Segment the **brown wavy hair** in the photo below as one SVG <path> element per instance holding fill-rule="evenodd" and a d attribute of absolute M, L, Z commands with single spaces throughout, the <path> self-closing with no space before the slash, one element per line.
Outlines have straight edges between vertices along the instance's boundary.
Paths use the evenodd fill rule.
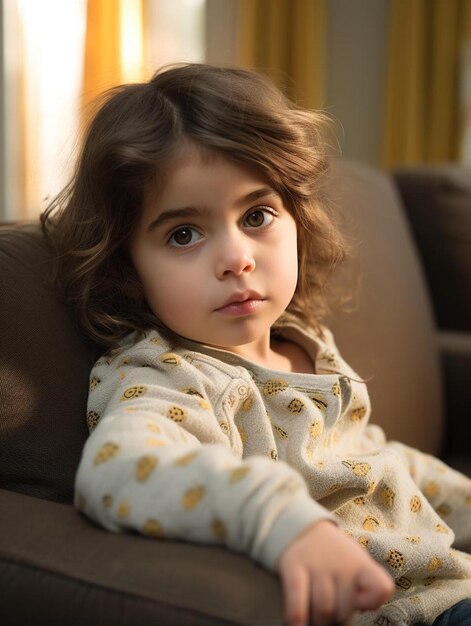
<path fill-rule="evenodd" d="M 298 227 L 299 273 L 297 289 L 287 311 L 301 321 L 318 329 L 321 320 L 330 309 L 329 279 L 334 268 L 346 255 L 345 241 L 328 210 L 325 188 L 328 160 L 323 142 L 327 118 L 322 113 L 303 110 L 290 101 L 266 78 L 252 71 L 217 67 L 200 64 L 187 64 L 157 72 L 148 82 L 118 86 L 105 93 L 104 100 L 88 128 L 73 178 L 41 216 L 42 227 L 55 252 L 57 282 L 66 301 L 73 306 L 86 333 L 99 344 L 111 347 L 130 332 L 162 325 L 146 304 L 139 281 L 127 251 L 128 244 L 148 193 L 181 145 L 189 141 L 205 150 L 256 168 L 280 196 L 295 219 Z"/>

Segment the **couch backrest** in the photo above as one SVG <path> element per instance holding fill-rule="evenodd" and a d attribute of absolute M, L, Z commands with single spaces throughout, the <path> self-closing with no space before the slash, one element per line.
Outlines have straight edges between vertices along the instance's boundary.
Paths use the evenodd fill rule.
<path fill-rule="evenodd" d="M 93 347 L 85 340 L 66 307 L 59 302 L 52 286 L 49 255 L 37 225 L 0 230 L 0 486 L 40 497 L 64 501 L 71 501 L 74 475 L 87 434 L 85 418 L 89 371 L 93 362 Z M 358 166 L 342 163 L 334 167 L 334 190 L 339 211 L 343 214 L 349 233 L 357 238 L 363 277 L 357 312 L 330 320 L 341 352 L 362 377 L 371 379 L 369 387 L 373 405 L 373 420 L 385 427 L 388 435 L 430 451 L 436 451 L 440 435 L 441 417 L 441 389 L 429 302 L 413 244 L 398 198 L 388 176 Z"/>
<path fill-rule="evenodd" d="M 361 273 L 361 285 L 357 301 L 357 310 L 350 314 L 335 317 L 331 323 L 340 350 L 346 359 L 363 378 L 369 379 L 368 386 L 372 402 L 372 421 L 381 425 L 390 439 L 396 439 L 430 452 L 438 453 L 443 424 L 442 389 L 439 360 L 436 344 L 435 329 L 430 300 L 414 241 L 396 188 L 390 176 L 373 169 L 344 161 L 334 163 L 332 194 L 343 219 L 345 230 L 355 239 Z"/>
<path fill-rule="evenodd" d="M 90 348 L 81 336 L 66 308 L 58 301 L 51 283 L 51 269 L 48 252 L 37 226 L 26 226 L 13 230 L 0 228 L 0 486 L 6 488 L 54 500 L 71 501 L 74 476 L 83 444 L 87 435 L 85 416 L 89 370 L 93 360 Z"/>

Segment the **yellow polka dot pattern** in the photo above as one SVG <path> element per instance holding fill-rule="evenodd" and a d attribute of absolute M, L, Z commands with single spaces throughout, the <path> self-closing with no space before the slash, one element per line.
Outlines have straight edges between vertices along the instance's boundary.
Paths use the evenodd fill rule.
<path fill-rule="evenodd" d="M 311 437 L 316 438 L 320 437 L 322 435 L 324 428 L 323 423 L 320 421 L 315 421 L 310 425 L 309 430 Z"/>
<path fill-rule="evenodd" d="M 363 528 L 368 531 L 373 532 L 377 531 L 380 526 L 380 522 L 379 521 L 376 517 L 372 516 L 370 516 L 365 519 L 363 523 Z"/>
<path fill-rule="evenodd" d="M 284 391 L 288 388 L 288 384 L 286 380 L 278 379 L 273 379 L 266 382 L 263 388 L 263 394 L 267 397 Z"/>
<path fill-rule="evenodd" d="M 396 550 L 390 550 L 385 560 L 389 564 L 391 568 L 396 569 L 403 567 L 404 563 L 404 558 L 403 554 Z"/>
<path fill-rule="evenodd" d="M 437 533 L 446 534 L 449 532 L 447 528 L 443 524 L 437 523 L 435 526 L 435 530 Z"/>
<path fill-rule="evenodd" d="M 358 422 L 362 420 L 365 416 L 367 413 L 367 409 L 364 407 L 358 407 L 360 408 L 353 409 L 351 413 L 350 414 L 350 420 L 354 422 Z"/>
<path fill-rule="evenodd" d="M 122 520 L 123 520 L 129 517 L 130 511 L 130 507 L 129 503 L 125 500 L 122 500 L 119 504 L 117 510 L 117 517 Z"/>
<path fill-rule="evenodd" d="M 431 558 L 429 562 L 427 567 L 429 571 L 435 572 L 441 568 L 443 564 L 441 559 L 435 556 Z"/>
<path fill-rule="evenodd" d="M 371 465 L 368 463 L 346 460 L 341 463 L 350 469 L 356 476 L 360 477 L 364 477 L 369 473 L 371 469 Z"/>
<path fill-rule="evenodd" d="M 93 463 L 94 465 L 98 465 L 106 462 L 113 458 L 118 454 L 120 450 L 120 446 L 118 444 L 111 442 L 107 442 L 98 450 L 94 458 Z"/>
<path fill-rule="evenodd" d="M 392 508 L 394 504 L 395 496 L 395 494 L 393 490 L 387 486 L 385 486 L 380 490 L 379 495 L 380 500 L 383 505 L 388 508 Z"/>
<path fill-rule="evenodd" d="M 439 493 L 439 486 L 436 482 L 432 481 L 426 483 L 423 488 L 422 490 L 424 494 L 427 498 L 431 498 L 435 496 Z"/>
<path fill-rule="evenodd" d="M 211 527 L 212 525 L 212 530 L 215 536 L 222 541 L 226 539 L 227 535 L 227 528 L 223 521 L 220 521 L 222 520 L 216 518 L 212 522 Z"/>
<path fill-rule="evenodd" d="M 121 396 L 120 401 L 124 401 L 137 398 L 145 394 L 146 390 L 146 386 L 140 385 L 138 386 L 133 386 L 126 389 Z"/>
<path fill-rule="evenodd" d="M 137 481 L 142 482 L 146 481 L 155 469 L 158 463 L 158 459 L 154 456 L 149 455 L 145 455 L 140 458 L 137 462 L 136 467 L 136 477 Z"/>
<path fill-rule="evenodd" d="M 150 447 L 161 447 L 166 445 L 166 443 L 164 440 L 154 437 L 150 437 L 152 438 L 148 438 L 145 440 L 145 444 Z"/>
<path fill-rule="evenodd" d="M 273 425 L 273 430 L 274 428 L 275 433 L 280 439 L 284 440 L 288 439 L 288 434 L 285 430 L 280 427 L 276 425 Z"/>
<path fill-rule="evenodd" d="M 418 496 L 413 496 L 410 501 L 410 510 L 414 513 L 418 512 L 421 510 L 422 506 L 420 499 Z"/>
<path fill-rule="evenodd" d="M 237 427 L 237 429 L 239 433 L 240 438 L 243 444 L 247 442 L 247 435 L 246 430 L 242 427 Z"/>
<path fill-rule="evenodd" d="M 99 414 L 97 412 L 90 410 L 92 411 L 88 411 L 87 416 L 87 425 L 89 429 L 89 430 L 93 430 L 97 425 L 100 418 Z"/>
<path fill-rule="evenodd" d="M 242 403 L 241 408 L 242 411 L 246 412 L 250 411 L 253 405 L 253 396 L 251 395 L 247 396 Z"/>
<path fill-rule="evenodd" d="M 187 490 L 183 495 L 182 500 L 182 505 L 184 509 L 189 510 L 196 508 L 203 498 L 205 494 L 205 490 L 204 486 L 200 485 Z"/>
<path fill-rule="evenodd" d="M 410 589 L 412 585 L 412 581 L 409 578 L 405 577 L 401 577 L 395 580 L 395 582 L 396 586 L 401 589 L 406 590 Z"/>
<path fill-rule="evenodd" d="M 191 387 L 185 387 L 187 388 L 182 388 L 180 391 L 185 394 L 190 395 L 199 396 L 197 397 L 202 398 L 204 397 L 200 392 L 195 389 Z"/>
<path fill-rule="evenodd" d="M 250 473 L 250 467 L 246 465 L 243 465 L 231 471 L 229 480 L 231 484 L 235 484 L 241 481 L 246 476 Z"/>
<path fill-rule="evenodd" d="M 205 410 L 210 410 L 211 406 L 207 399 L 198 391 L 194 388 L 188 387 L 189 388 L 184 388 L 180 390 L 181 392 L 186 394 L 189 395 L 198 397 L 198 403 L 199 407 Z"/>
<path fill-rule="evenodd" d="M 439 515 L 443 518 L 449 516 L 451 512 L 451 508 L 449 505 L 445 504 L 440 504 L 442 505 L 438 506 L 436 510 Z"/>
<path fill-rule="evenodd" d="M 168 365 L 174 366 L 178 366 L 181 364 L 182 358 L 177 354 L 170 352 L 168 352 L 161 355 L 160 356 L 160 361 Z"/>
<path fill-rule="evenodd" d="M 164 536 L 163 528 L 160 522 L 155 519 L 151 518 L 145 522 L 142 530 L 143 534 L 156 538 L 160 538 Z"/>
<path fill-rule="evenodd" d="M 101 381 L 100 379 L 96 377 L 92 377 L 90 380 L 89 387 L 89 392 L 90 392 L 94 391 Z"/>
<path fill-rule="evenodd" d="M 113 505 L 114 500 L 112 495 L 106 494 L 102 496 L 102 504 L 104 508 L 111 508 Z"/>
<path fill-rule="evenodd" d="M 289 403 L 287 408 L 290 413 L 296 414 L 300 414 L 304 410 L 305 406 L 302 400 L 294 398 L 290 403 Z"/>
<path fill-rule="evenodd" d="M 179 457 L 174 461 L 175 465 L 180 466 L 186 466 L 190 464 L 193 460 L 197 458 L 199 452 L 193 451 Z"/>
<path fill-rule="evenodd" d="M 180 407 L 176 406 L 170 406 L 167 411 L 167 417 L 178 423 L 179 423 L 183 422 L 186 417 L 186 413 L 185 410 Z"/>
<path fill-rule="evenodd" d="M 406 540 L 413 544 L 417 545 L 421 543 L 421 538 L 422 537 L 413 535 L 411 536 L 406 536 Z"/>
<path fill-rule="evenodd" d="M 327 403 L 324 397 L 320 395 L 311 395 L 313 394 L 309 395 L 310 400 L 322 411 L 325 412 L 327 408 Z"/>

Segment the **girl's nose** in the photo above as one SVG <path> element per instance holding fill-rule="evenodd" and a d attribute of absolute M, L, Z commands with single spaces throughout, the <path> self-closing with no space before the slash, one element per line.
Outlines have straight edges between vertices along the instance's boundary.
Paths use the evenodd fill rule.
<path fill-rule="evenodd" d="M 254 270 L 256 265 L 253 253 L 248 243 L 240 239 L 227 239 L 223 242 L 220 242 L 217 253 L 216 270 L 217 278 L 221 280 L 231 276 L 239 276 L 250 273 Z"/>

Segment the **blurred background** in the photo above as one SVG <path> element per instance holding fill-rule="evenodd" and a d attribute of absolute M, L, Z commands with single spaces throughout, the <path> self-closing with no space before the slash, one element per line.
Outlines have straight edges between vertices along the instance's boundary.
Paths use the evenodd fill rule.
<path fill-rule="evenodd" d="M 34 219 L 69 180 L 90 104 L 101 91 L 119 83 L 146 80 L 162 65 L 178 62 L 205 62 L 255 68 L 267 73 L 301 106 L 324 109 L 337 120 L 336 137 L 343 157 L 386 169 L 412 164 L 456 162 L 471 166 L 471 0 L 2 0 L 0 11 L 0 222 Z"/>

